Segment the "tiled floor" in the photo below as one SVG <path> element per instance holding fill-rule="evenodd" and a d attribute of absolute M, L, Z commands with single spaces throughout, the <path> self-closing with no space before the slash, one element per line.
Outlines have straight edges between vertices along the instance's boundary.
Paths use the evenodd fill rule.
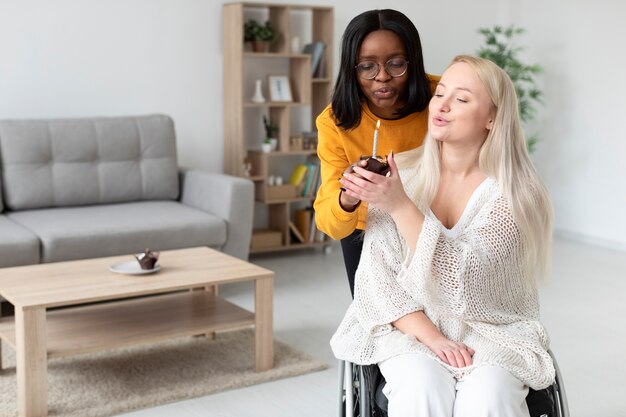
<path fill-rule="evenodd" d="M 614 251 L 564 240 L 556 239 L 554 247 L 553 278 L 541 287 L 542 318 L 552 337 L 552 347 L 562 371 L 572 417 L 626 417 L 626 253 Z M 349 302 L 349 292 L 339 247 L 334 245 L 332 254 L 326 255 L 319 251 L 306 251 L 253 257 L 253 262 L 276 271 L 275 294 L 275 337 L 328 362 L 332 366 L 325 371 L 126 414 L 125 417 L 170 417 L 175 416 L 196 417 L 319 417 L 336 415 L 338 396 L 337 367 L 328 343 Z M 248 308 L 252 307 L 251 289 L 244 284 L 221 288 L 221 293 L 231 300 Z"/>

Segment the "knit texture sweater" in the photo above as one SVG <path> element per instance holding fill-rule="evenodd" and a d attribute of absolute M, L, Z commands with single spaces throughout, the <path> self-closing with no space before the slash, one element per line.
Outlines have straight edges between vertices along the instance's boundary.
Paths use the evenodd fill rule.
<path fill-rule="evenodd" d="M 432 212 L 427 213 L 414 252 L 410 253 L 392 218 L 386 213 L 370 205 L 361 260 L 355 277 L 355 297 L 330 343 L 336 357 L 359 364 L 373 364 L 404 353 L 422 353 L 439 362 L 459 379 L 481 365 L 501 366 L 533 389 L 542 389 L 554 382 L 555 370 L 548 351 L 549 343 L 547 333 L 539 321 L 539 306 L 536 285 L 528 279 L 523 263 L 523 246 L 519 230 L 498 184 L 493 178 L 487 178 L 473 193 L 460 219 L 452 229 L 445 228 Z M 463 368 L 456 368 L 446 364 L 413 336 L 400 332 L 390 323 L 414 311 L 423 311 L 440 331 L 450 340 L 461 342 L 474 349 L 473 365 Z M 408 196 L 415 195 L 416 168 L 400 169 L 400 174 Z"/>
<path fill-rule="evenodd" d="M 365 229 L 367 210 L 367 203 L 362 204 L 353 212 L 346 212 L 339 203 L 340 185 L 338 180 L 346 169 L 363 155 L 372 155 L 373 140 L 376 123 L 380 118 L 372 113 L 363 101 L 360 124 L 351 130 L 345 130 L 337 126 L 330 103 L 316 119 L 316 125 L 318 132 L 318 154 L 321 164 L 321 184 L 314 203 L 316 226 L 333 239 L 340 239 L 349 235 L 356 229 Z M 428 108 L 421 112 L 413 113 L 400 119 L 390 120 L 382 119 L 379 131 L 377 154 L 385 156 L 392 150 L 395 154 L 417 148 L 423 144 L 428 126 Z M 428 75 L 433 92 L 440 80 L 439 76 Z"/>

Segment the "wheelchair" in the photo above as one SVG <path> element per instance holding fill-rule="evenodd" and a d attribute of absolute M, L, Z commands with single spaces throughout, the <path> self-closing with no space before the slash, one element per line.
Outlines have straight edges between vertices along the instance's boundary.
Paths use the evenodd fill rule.
<path fill-rule="evenodd" d="M 387 417 L 387 397 L 382 393 L 385 381 L 377 365 L 358 365 L 344 361 L 339 361 L 339 388 L 340 396 L 338 417 Z M 569 417 L 569 409 L 560 371 L 553 353 L 549 351 L 555 367 L 555 381 L 550 387 L 537 391 L 530 389 L 526 400 L 530 413 L 530 417 Z"/>

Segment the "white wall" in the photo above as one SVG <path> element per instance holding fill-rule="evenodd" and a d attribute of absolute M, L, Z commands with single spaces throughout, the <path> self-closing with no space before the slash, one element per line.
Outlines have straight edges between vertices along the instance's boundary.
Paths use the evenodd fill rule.
<path fill-rule="evenodd" d="M 222 102 L 222 73 L 220 28 L 221 3 L 201 0 L 87 0 L 0 0 L 0 118 L 38 118 L 129 115 L 160 112 L 171 115 L 175 120 L 179 143 L 179 161 L 189 166 L 209 168 L 217 164 L 217 170 L 221 170 L 222 150 L 222 114 L 217 114 Z"/>
<path fill-rule="evenodd" d="M 179 159 L 182 165 L 217 172 L 222 171 L 222 119 L 222 97 L 221 0 L 0 0 L 0 118 L 34 118 L 126 115 L 159 112 L 171 115 L 175 119 L 178 138 Z M 619 0 L 600 0 L 593 3 L 580 0 L 527 0 L 520 2 L 513 0 L 443 0 L 436 2 L 401 0 L 362 0 L 339 2 L 335 7 L 336 56 L 343 30 L 351 18 L 363 11 L 374 8 L 394 8 L 402 11 L 414 21 L 421 34 L 427 71 L 440 74 L 455 54 L 475 52 L 482 40 L 475 30 L 479 27 L 516 22 L 529 30 L 522 42 L 530 47 L 526 53 L 529 62 L 540 62 L 546 70 L 539 80 L 547 97 L 535 124 L 543 139 L 534 158 L 553 195 L 557 217 L 556 226 L 561 232 L 626 250 L 626 216 L 620 215 L 626 208 L 626 164 L 620 160 L 626 149 L 620 118 L 624 118 L 626 87 L 622 75 L 626 66 L 621 40 L 625 37 L 626 6 Z M 293 0 L 282 3 L 310 4 L 315 2 Z"/>
<path fill-rule="evenodd" d="M 518 3 L 519 21 L 528 31 L 525 42 L 533 47 L 527 50 L 528 61 L 541 63 L 546 70 L 540 78 L 545 96 L 545 105 L 541 108 L 535 125 L 542 138 L 535 160 L 550 189 L 555 207 L 557 232 L 626 251 L 626 131 L 623 124 L 626 119 L 626 60 L 623 42 L 626 37 L 626 3 L 619 0 L 602 0 L 594 2 L 579 0 L 527 0 Z"/>
<path fill-rule="evenodd" d="M 221 0 L 0 0 L 0 118 L 38 118 L 127 115 L 160 112 L 171 115 L 175 120 L 179 143 L 179 157 L 181 164 L 211 171 L 222 171 L 222 136 L 222 49 Z M 452 9 L 445 16 L 428 4 L 417 5 L 409 1 L 371 1 L 343 2 L 337 7 L 335 28 L 337 43 L 348 21 L 358 13 L 372 8 L 391 7 L 405 11 L 423 31 L 437 33 L 438 42 L 431 36 L 425 36 L 425 51 L 431 71 L 441 72 L 452 53 L 462 50 L 473 50 L 478 39 L 474 31 L 475 25 L 491 23 L 493 14 L 490 6 L 497 4 L 497 0 L 484 1 L 480 7 L 466 5 L 463 1 L 446 1 L 442 7 Z M 449 31 L 441 32 L 441 25 L 427 17 L 436 15 L 451 22 Z M 483 18 L 471 23 L 463 22 L 473 9 Z M 456 41 L 449 35 L 458 30 L 466 33 Z M 312 4 L 308 1 L 294 0 L 286 3 Z"/>

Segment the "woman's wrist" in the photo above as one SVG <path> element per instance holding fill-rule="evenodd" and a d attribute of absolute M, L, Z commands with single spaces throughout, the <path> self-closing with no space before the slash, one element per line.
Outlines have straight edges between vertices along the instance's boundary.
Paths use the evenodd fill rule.
<path fill-rule="evenodd" d="M 401 217 L 414 214 L 415 210 L 417 209 L 414 202 L 407 196 L 399 203 L 392 205 L 392 209 L 388 212 L 391 217 L 395 220 Z"/>
<path fill-rule="evenodd" d="M 360 206 L 361 202 L 361 200 L 356 200 L 356 202 L 352 203 L 346 198 L 346 197 L 342 190 L 339 195 L 339 202 L 340 206 L 344 211 L 349 212 L 353 212 Z"/>

